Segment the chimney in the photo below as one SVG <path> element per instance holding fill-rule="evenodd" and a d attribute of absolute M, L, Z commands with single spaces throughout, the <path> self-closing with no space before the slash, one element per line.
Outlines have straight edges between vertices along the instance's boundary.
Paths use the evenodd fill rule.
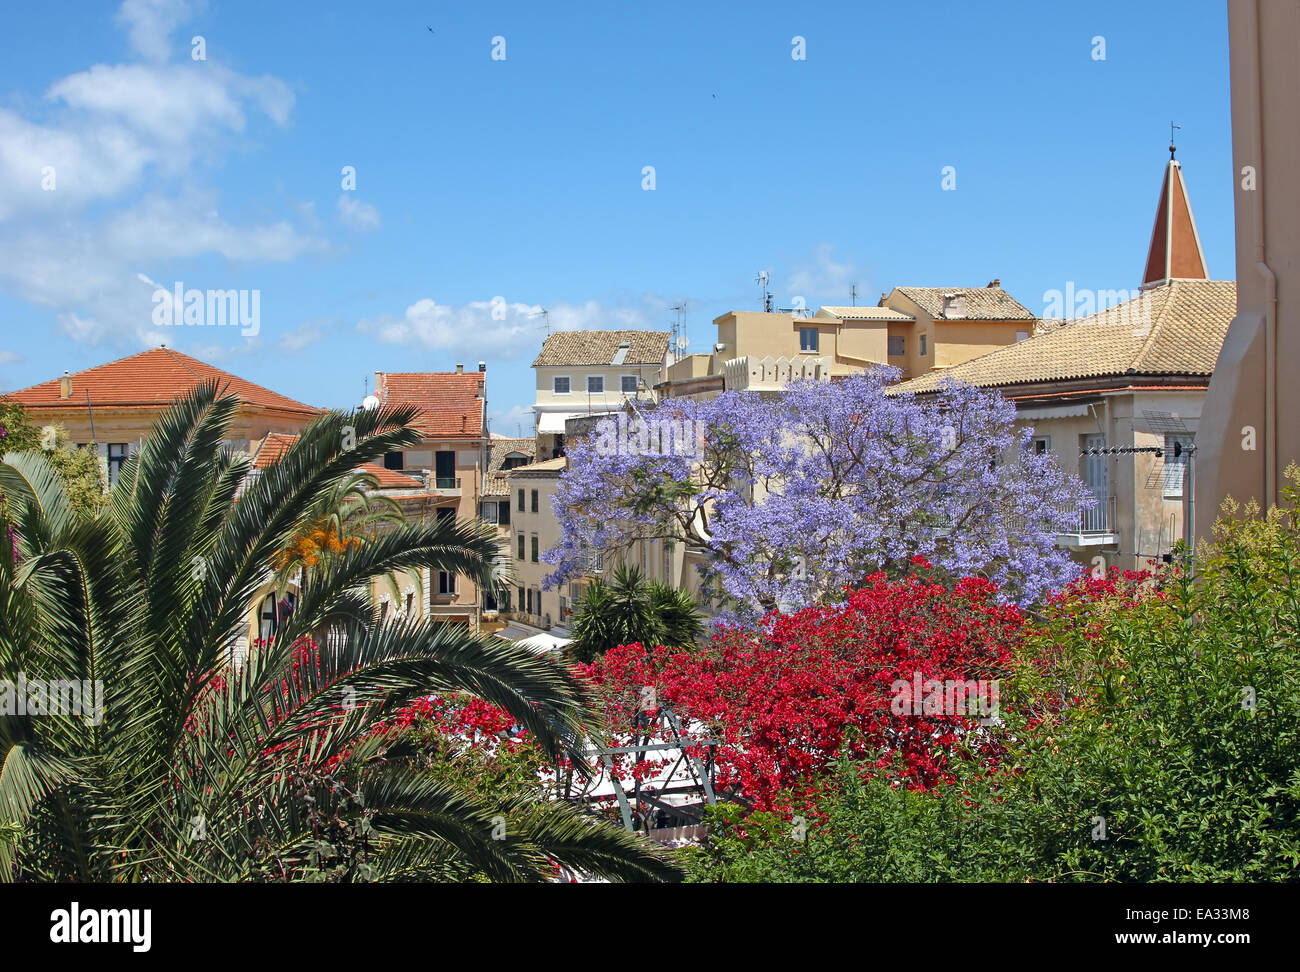
<path fill-rule="evenodd" d="M 995 278 L 988 283 L 988 288 L 993 288 L 1000 287 L 1000 278 Z"/>
<path fill-rule="evenodd" d="M 71 397 L 73 392 L 73 383 L 69 373 L 66 369 L 64 375 L 60 381 L 60 399 L 67 399 Z"/>
<path fill-rule="evenodd" d="M 483 361 L 478 361 L 478 371 L 481 373 L 485 373 L 486 369 L 486 363 Z"/>
<path fill-rule="evenodd" d="M 463 374 L 464 370 L 463 363 L 456 363 L 456 374 Z"/>

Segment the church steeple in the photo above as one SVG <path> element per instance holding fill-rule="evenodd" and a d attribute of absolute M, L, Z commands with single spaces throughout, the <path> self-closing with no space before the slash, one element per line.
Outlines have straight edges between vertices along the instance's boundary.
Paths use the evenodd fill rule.
<path fill-rule="evenodd" d="M 1182 176 L 1180 163 L 1173 157 L 1177 147 L 1170 144 L 1170 159 L 1167 163 L 1142 283 L 1143 289 L 1161 285 L 1175 279 L 1210 279 Z"/>

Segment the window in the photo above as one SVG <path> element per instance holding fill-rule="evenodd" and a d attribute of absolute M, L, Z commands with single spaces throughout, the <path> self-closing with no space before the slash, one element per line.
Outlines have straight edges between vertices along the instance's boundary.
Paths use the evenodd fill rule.
<path fill-rule="evenodd" d="M 639 378 L 635 375 L 622 375 L 620 378 L 620 387 L 622 393 L 635 395 L 638 391 L 639 385 Z"/>
<path fill-rule="evenodd" d="M 497 522 L 502 525 L 509 525 L 511 521 L 510 512 L 510 504 L 508 500 L 502 500 L 497 503 Z"/>
<path fill-rule="evenodd" d="M 384 454 L 383 464 L 384 468 L 392 470 L 404 470 L 404 453 L 401 451 L 391 451 Z"/>
<path fill-rule="evenodd" d="M 435 468 L 436 488 L 445 489 L 455 488 L 456 484 L 455 471 L 455 452 L 448 450 L 435 451 Z"/>
<path fill-rule="evenodd" d="M 1016 342 L 1018 343 L 1026 340 L 1030 337 L 1029 332 L 1025 331 L 1016 331 Z"/>
<path fill-rule="evenodd" d="M 263 602 L 259 618 L 259 639 L 266 644 L 274 638 L 280 624 L 288 619 L 293 611 L 296 598 L 294 594 L 288 593 L 285 598 L 278 601 L 274 594 L 268 594 Z"/>
<path fill-rule="evenodd" d="M 567 395 L 571 393 L 570 380 L 570 376 L 553 376 L 553 394 L 560 395 Z"/>
<path fill-rule="evenodd" d="M 438 575 L 438 593 L 441 595 L 451 595 L 456 593 L 456 574 L 439 570 Z"/>
<path fill-rule="evenodd" d="M 502 470 L 505 471 L 527 464 L 529 460 L 527 456 L 521 453 L 511 453 L 507 455 L 502 464 Z"/>
<path fill-rule="evenodd" d="M 521 585 L 517 586 L 518 600 L 518 605 L 520 610 L 524 609 L 526 604 L 525 595 L 525 588 Z"/>
<path fill-rule="evenodd" d="M 530 504 L 531 512 L 535 513 L 539 512 L 539 491 L 535 489 L 530 491 Z"/>
<path fill-rule="evenodd" d="M 604 394 L 604 377 L 599 375 L 587 376 L 587 390 L 588 394 Z"/>
<path fill-rule="evenodd" d="M 456 511 L 455 507 L 439 507 L 436 511 L 436 522 L 440 523 L 450 519 L 454 519 Z"/>
<path fill-rule="evenodd" d="M 819 349 L 819 332 L 817 328 L 799 328 L 800 340 L 800 352 L 817 352 Z"/>
<path fill-rule="evenodd" d="M 129 456 L 129 443 L 110 443 L 107 447 L 107 457 L 109 484 L 112 485 L 116 483 L 122 469 Z"/>
<path fill-rule="evenodd" d="M 406 593 L 405 600 L 404 609 L 407 616 L 410 617 L 412 614 L 414 606 L 414 591 Z"/>
<path fill-rule="evenodd" d="M 518 491 L 518 504 L 517 508 L 519 512 L 525 512 L 525 490 L 521 488 Z"/>
<path fill-rule="evenodd" d="M 1032 444 L 1033 453 L 1037 455 L 1043 455 L 1051 452 L 1051 440 L 1050 436 L 1040 436 L 1034 438 Z"/>
<path fill-rule="evenodd" d="M 495 524 L 498 522 L 498 504 L 494 501 L 483 501 L 480 505 L 480 518 L 484 523 Z"/>
<path fill-rule="evenodd" d="M 517 537 L 517 558 L 522 562 L 525 558 L 525 538 L 522 534 Z"/>
<path fill-rule="evenodd" d="M 539 538 L 536 536 L 531 536 L 531 546 L 530 550 L 531 554 L 531 562 L 535 563 L 539 563 Z"/>
<path fill-rule="evenodd" d="M 919 338 L 919 353 L 921 357 L 927 356 L 928 335 L 922 334 Z"/>
<path fill-rule="evenodd" d="M 887 354 L 891 357 L 899 357 L 905 354 L 905 336 L 889 336 L 888 341 Z"/>
<path fill-rule="evenodd" d="M 1184 491 L 1185 475 L 1194 440 L 1192 436 L 1168 434 L 1165 436 L 1164 451 L 1163 494 L 1165 498 L 1181 499 Z"/>

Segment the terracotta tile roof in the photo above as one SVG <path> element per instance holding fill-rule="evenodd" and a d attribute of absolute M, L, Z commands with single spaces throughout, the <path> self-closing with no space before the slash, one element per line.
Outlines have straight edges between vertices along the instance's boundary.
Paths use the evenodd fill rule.
<path fill-rule="evenodd" d="M 580 330 L 555 332 L 547 338 L 540 353 L 534 361 L 532 366 L 609 366 L 613 364 L 622 344 L 627 343 L 626 355 L 617 363 L 632 365 L 662 365 L 667 352 L 670 335 L 669 331 L 623 330 Z"/>
<path fill-rule="evenodd" d="M 881 320 L 914 321 L 916 317 L 891 307 L 869 306 L 822 306 L 816 316 L 821 317 L 827 316 L 851 320 Z"/>
<path fill-rule="evenodd" d="M 894 290 L 910 299 L 932 317 L 940 319 L 967 320 L 1033 320 L 1035 315 L 999 286 L 975 287 L 900 287 Z M 958 295 L 963 298 L 964 308 L 960 315 L 944 315 L 945 297 Z"/>
<path fill-rule="evenodd" d="M 295 434 L 269 433 L 262 442 L 253 458 L 253 467 L 258 470 L 265 469 L 280 458 L 299 437 Z M 359 469 L 376 477 L 380 489 L 415 489 L 422 488 L 424 484 L 422 479 L 408 476 L 398 471 L 388 469 L 378 464 L 366 463 Z"/>
<path fill-rule="evenodd" d="M 931 373 L 896 385 L 894 391 L 928 392 L 936 390 L 944 378 L 984 387 L 1002 387 L 1109 376 L 1150 375 L 1186 375 L 1209 376 L 1213 371 L 1230 323 L 1236 312 L 1236 287 L 1233 281 L 1177 280 L 1089 317 L 1056 323 L 1046 321 L 1035 336 L 943 370 Z"/>
<path fill-rule="evenodd" d="M 485 372 L 461 372 L 376 373 L 376 394 L 383 403 L 390 405 L 414 405 L 422 410 L 415 426 L 428 438 L 481 438 L 484 434 L 484 404 Z"/>
<path fill-rule="evenodd" d="M 13 392 L 5 396 L 30 408 L 86 408 L 87 392 L 94 408 L 117 407 L 166 407 L 201 382 L 215 379 L 249 405 L 309 415 L 318 414 L 320 410 L 291 399 L 169 348 L 155 348 L 72 374 L 72 395 L 68 398 L 60 398 L 61 378 L 55 379 Z"/>
<path fill-rule="evenodd" d="M 491 442 L 489 465 L 482 492 L 483 496 L 503 496 L 509 493 L 509 479 L 503 474 L 502 466 L 509 453 L 523 453 L 530 461 L 536 458 L 536 440 L 532 438 L 494 438 Z"/>

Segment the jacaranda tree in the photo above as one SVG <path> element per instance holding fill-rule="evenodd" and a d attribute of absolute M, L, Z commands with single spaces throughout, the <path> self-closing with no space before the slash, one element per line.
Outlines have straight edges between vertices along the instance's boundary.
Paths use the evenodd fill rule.
<path fill-rule="evenodd" d="M 1031 452 L 1032 431 L 1014 426 L 1015 406 L 997 393 L 949 383 L 926 402 L 908 394 L 889 394 L 898 370 L 881 368 L 830 382 L 796 381 L 775 397 L 730 390 L 709 401 L 669 399 L 646 411 L 603 423 L 596 433 L 572 444 L 554 503 L 563 528 L 563 541 L 544 558 L 556 568 L 547 583 L 560 583 L 584 570 L 592 550 L 618 550 L 649 537 L 680 542 L 703 551 L 705 579 L 724 600 L 729 613 L 740 618 L 835 597 L 879 569 L 900 577 L 917 554 L 953 576 L 982 575 L 1019 604 L 1033 602 L 1078 577 L 1079 568 L 1055 541 L 1093 501 L 1078 477 L 1062 470 L 1052 457 Z"/>

